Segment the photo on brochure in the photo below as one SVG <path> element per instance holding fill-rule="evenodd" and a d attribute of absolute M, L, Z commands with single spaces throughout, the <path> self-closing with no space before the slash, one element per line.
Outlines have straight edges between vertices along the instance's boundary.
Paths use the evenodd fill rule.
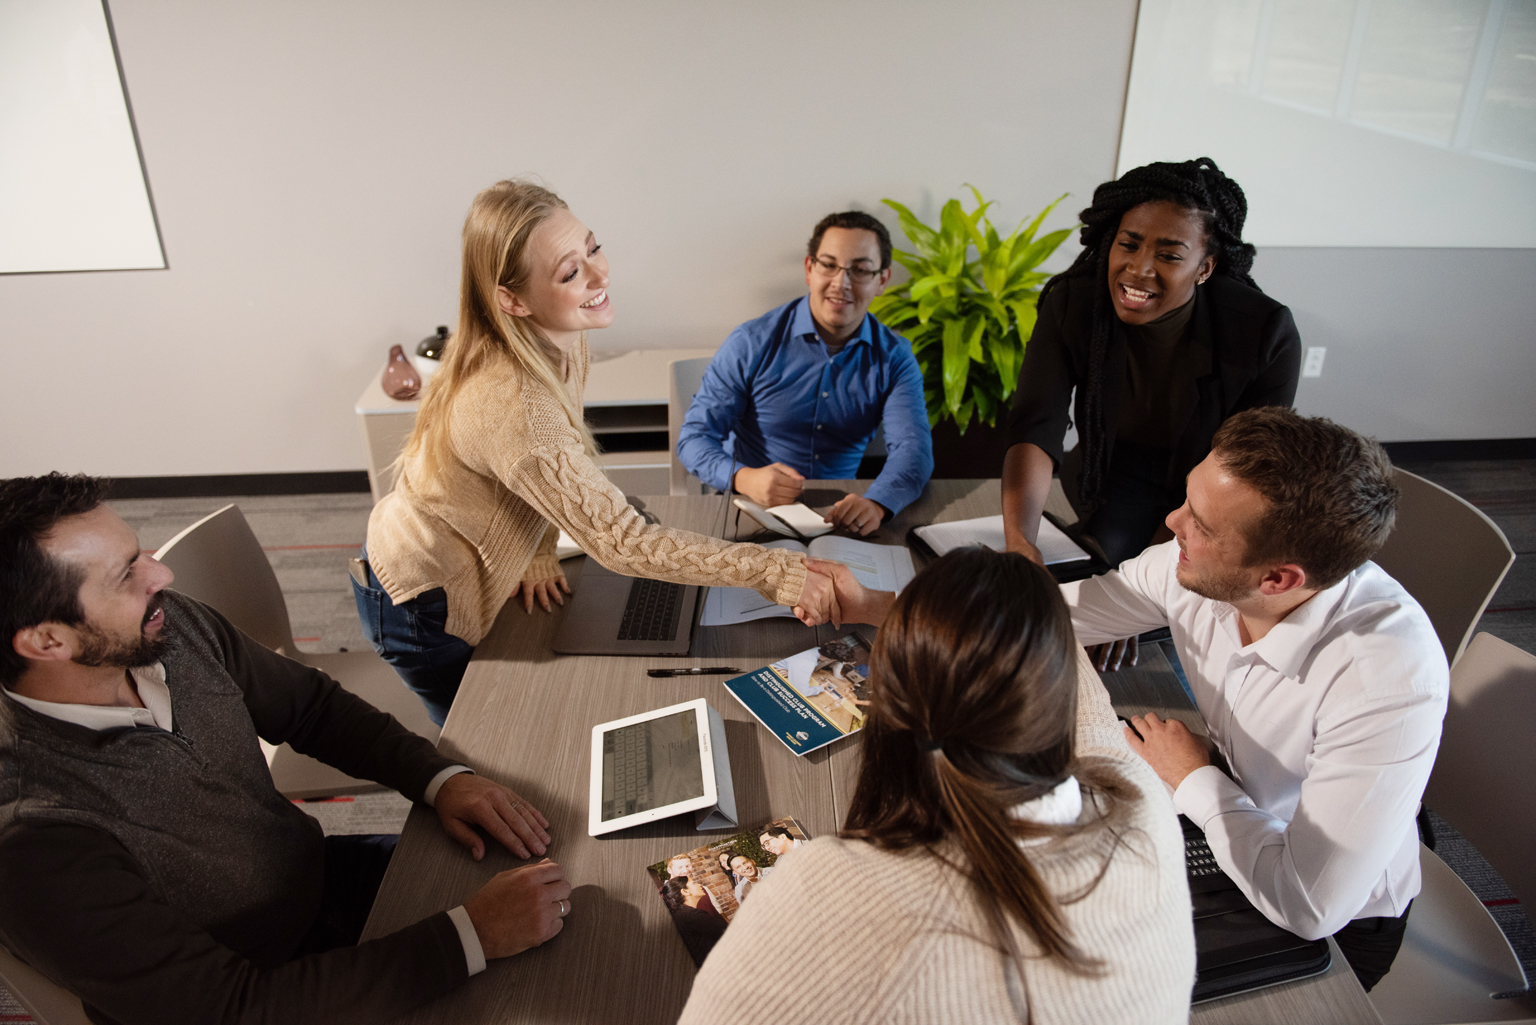
<path fill-rule="evenodd" d="M 811 839 L 802 826 L 792 817 L 783 817 L 754 830 L 745 831 L 671 857 L 647 868 L 656 888 L 696 966 L 700 966 L 754 887 L 770 874 L 781 859 Z"/>
<path fill-rule="evenodd" d="M 839 638 L 787 657 L 757 671 L 726 681 L 725 687 L 766 728 L 797 755 L 803 755 L 860 730 L 865 726 L 869 701 L 870 642 L 854 630 Z"/>

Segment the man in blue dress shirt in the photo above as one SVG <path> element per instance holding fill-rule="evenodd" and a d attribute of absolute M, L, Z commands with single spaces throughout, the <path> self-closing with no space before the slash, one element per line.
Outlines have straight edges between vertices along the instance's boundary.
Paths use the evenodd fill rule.
<path fill-rule="evenodd" d="M 875 431 L 883 422 L 888 456 L 886 465 L 864 496 L 848 495 L 829 511 L 827 521 L 861 535 L 869 533 L 920 495 L 933 470 L 932 446 L 921 373 L 908 343 L 867 313 L 871 301 L 882 292 L 891 277 L 891 243 L 886 227 L 865 212 L 829 214 L 815 228 L 804 264 L 809 294 L 737 327 L 711 361 L 679 433 L 678 458 L 693 476 L 723 491 L 734 481 L 734 489 L 766 508 L 797 500 L 805 479 L 852 479 Z"/>

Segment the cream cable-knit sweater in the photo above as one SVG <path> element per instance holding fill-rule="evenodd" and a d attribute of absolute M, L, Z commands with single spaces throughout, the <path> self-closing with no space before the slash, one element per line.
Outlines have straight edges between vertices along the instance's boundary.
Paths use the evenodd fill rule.
<path fill-rule="evenodd" d="M 1026 1022 L 1075 1024 L 1188 1022 L 1195 951 L 1181 830 L 1166 790 L 1152 770 L 1129 750 L 1101 682 L 1080 659 L 1078 754 L 1108 760 L 1142 794 L 1105 875 L 1086 898 L 1062 907 L 1072 935 L 1086 952 L 1105 961 L 1107 972 L 1099 978 L 1074 974 L 1057 961 L 1031 956 L 1020 973 L 991 943 L 989 926 L 967 880 L 926 851 L 886 852 L 860 841 L 821 837 L 782 859 L 755 889 L 699 972 L 679 1025 L 779 1023 L 961 1023 Z M 1102 830 L 1029 848 L 1029 855 L 1054 893 L 1080 893 L 1097 872 L 1113 840 Z M 1084 817 L 1097 814 L 1092 800 L 1085 798 Z M 1034 949 L 1021 931 L 1015 932 L 1023 950 Z"/>
<path fill-rule="evenodd" d="M 559 566 L 554 550 L 559 528 L 564 528 L 583 550 L 613 571 L 689 584 L 753 587 L 770 600 L 787 606 L 797 603 L 806 574 L 803 555 L 746 543 L 735 544 L 646 522 L 585 453 L 557 398 L 503 359 L 480 369 L 461 387 L 452 404 L 448 425 L 452 453 L 430 477 L 421 470 L 419 459 L 407 460 L 393 490 L 373 508 L 367 530 L 369 563 L 391 599 L 397 603 L 439 586 L 445 589 L 448 603 L 447 632 L 472 644 L 480 642 L 521 580 L 547 579 Z M 584 338 L 570 356 L 568 377 L 579 405 L 590 357 Z"/>

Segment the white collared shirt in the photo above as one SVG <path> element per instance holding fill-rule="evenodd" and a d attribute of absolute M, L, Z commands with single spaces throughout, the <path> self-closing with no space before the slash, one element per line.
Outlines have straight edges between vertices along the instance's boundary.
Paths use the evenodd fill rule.
<path fill-rule="evenodd" d="M 1355 918 L 1401 915 L 1421 887 L 1415 814 L 1435 758 L 1448 697 L 1449 670 L 1435 631 L 1419 604 L 1394 580 L 1370 561 L 1299 607 L 1254 645 L 1242 645 L 1236 609 L 1189 592 L 1176 581 L 1177 541 L 1151 548 L 1105 576 L 1061 585 L 1081 643 L 1092 645 L 1167 625 L 1212 739 L 1232 770 L 1232 779 L 1212 765 L 1189 774 L 1173 794 L 1177 809 L 1202 828 L 1219 864 L 1267 918 L 1310 940 L 1330 935 Z"/>
<path fill-rule="evenodd" d="M 36 713 L 98 731 L 126 728 L 157 727 L 168 732 L 173 731 L 173 716 L 169 691 L 165 681 L 165 668 L 158 660 L 153 665 L 128 670 L 144 707 L 106 706 L 52 702 L 26 697 L 8 690 L 5 694 Z"/>

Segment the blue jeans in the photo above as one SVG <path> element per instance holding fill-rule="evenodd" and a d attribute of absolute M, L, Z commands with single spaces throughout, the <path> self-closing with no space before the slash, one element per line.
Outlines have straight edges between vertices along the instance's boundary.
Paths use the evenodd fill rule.
<path fill-rule="evenodd" d="M 423 702 L 431 719 L 440 726 L 444 723 L 473 651 L 473 646 L 446 631 L 447 599 L 443 588 L 433 588 L 397 605 L 384 591 L 370 565 L 368 573 L 369 587 L 362 587 L 353 578 L 352 587 L 364 634 L 377 652 L 393 666 L 404 682 Z"/>

